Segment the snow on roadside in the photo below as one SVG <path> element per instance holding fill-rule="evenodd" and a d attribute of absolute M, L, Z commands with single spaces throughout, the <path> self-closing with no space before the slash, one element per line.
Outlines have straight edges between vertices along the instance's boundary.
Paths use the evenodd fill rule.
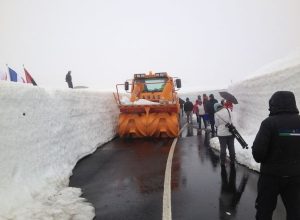
<path fill-rule="evenodd" d="M 249 150 L 242 149 L 239 143 L 235 140 L 236 157 L 238 162 L 254 170 L 259 170 L 259 164 L 255 162 L 252 156 L 251 146 L 252 145 L 261 123 L 269 114 L 268 107 L 268 103 L 271 96 L 274 92 L 281 90 L 286 90 L 294 92 L 296 99 L 298 108 L 300 108 L 300 59 L 295 59 L 295 57 L 300 57 L 297 53 L 295 56 L 286 58 L 281 61 L 275 61 L 273 68 L 271 64 L 266 68 L 262 68 L 259 72 L 260 74 L 236 84 L 232 85 L 228 89 L 229 92 L 235 95 L 240 104 L 234 106 L 234 123 L 238 130 L 249 145 Z M 212 138 L 211 143 L 212 147 L 219 149 L 219 143 L 218 138 Z"/>
<path fill-rule="evenodd" d="M 250 77 L 225 89 L 236 97 L 240 104 L 234 105 L 233 112 L 234 116 L 233 121 L 237 129 L 248 144 L 249 149 L 242 149 L 241 145 L 235 140 L 236 159 L 240 163 L 254 170 L 259 171 L 260 165 L 253 160 L 251 148 L 256 134 L 257 133 L 261 123 L 269 114 L 268 107 L 268 103 L 271 96 L 274 92 L 281 90 L 288 90 L 294 92 L 296 99 L 298 108 L 300 109 L 300 52 L 297 52 L 281 60 L 278 60 L 258 70 Z M 204 93 L 209 94 L 213 93 L 219 102 L 221 101 L 219 94 L 220 91 L 224 91 L 224 89 L 221 90 L 201 91 L 178 94 L 182 98 L 189 97 L 192 102 L 194 102 L 198 95 L 202 95 Z M 220 149 L 219 141 L 217 137 L 210 139 L 210 143 L 212 147 L 218 150 Z"/>
<path fill-rule="evenodd" d="M 118 109 L 112 94 L 84 89 L 85 90 L 50 90 L 23 84 L 0 81 L 0 123 L 1 127 L 0 140 L 0 198 L 0 219 L 94 219 L 94 208 L 81 197 L 81 189 L 68 187 L 69 178 L 72 174 L 72 170 L 79 159 L 93 152 L 99 146 L 113 138 L 116 132 Z"/>

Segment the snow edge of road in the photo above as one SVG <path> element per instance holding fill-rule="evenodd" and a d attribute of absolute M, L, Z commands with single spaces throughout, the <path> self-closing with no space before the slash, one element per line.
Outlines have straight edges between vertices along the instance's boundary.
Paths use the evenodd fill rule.
<path fill-rule="evenodd" d="M 172 161 L 176 144 L 178 140 L 178 138 L 175 138 L 170 149 L 167 161 L 165 173 L 164 183 L 163 202 L 163 208 L 162 219 L 165 220 L 170 220 L 172 219 L 171 202 L 171 175 Z M 179 133 L 180 135 L 187 125 L 187 122 L 181 129 Z"/>

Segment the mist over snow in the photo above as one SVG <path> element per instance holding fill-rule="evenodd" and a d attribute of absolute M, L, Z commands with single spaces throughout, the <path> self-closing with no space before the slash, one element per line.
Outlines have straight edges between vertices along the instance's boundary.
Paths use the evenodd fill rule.
<path fill-rule="evenodd" d="M 115 100 L 111 92 L 103 92 L 87 89 L 67 89 L 61 90 L 49 89 L 18 83 L 0 81 L 0 123 L 1 127 L 0 138 L 0 220 L 15 219 L 93 219 L 95 212 L 93 206 L 80 196 L 82 191 L 77 188 L 68 187 L 69 178 L 72 174 L 72 170 L 79 159 L 95 151 L 97 147 L 109 141 L 115 136 L 119 111 Z M 235 95 L 240 103 L 233 108 L 234 123 L 241 134 L 249 145 L 249 150 L 244 150 L 235 140 L 237 161 L 255 170 L 259 170 L 259 165 L 252 159 L 251 146 L 262 120 L 268 116 L 268 100 L 275 91 L 282 90 L 289 90 L 295 93 L 298 107 L 300 107 L 300 59 L 296 60 L 284 59 L 284 64 L 271 66 L 252 77 L 224 89 Z M 218 90 L 203 91 L 199 87 L 199 91 L 179 95 L 183 98 L 190 97 L 192 102 L 200 94 L 212 92 L 219 101 Z M 211 138 L 212 147 L 219 149 L 218 138 Z"/>

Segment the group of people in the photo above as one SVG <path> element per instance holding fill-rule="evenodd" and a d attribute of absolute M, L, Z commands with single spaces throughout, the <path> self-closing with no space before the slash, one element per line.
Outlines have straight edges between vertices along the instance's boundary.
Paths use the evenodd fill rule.
<path fill-rule="evenodd" d="M 195 114 L 196 116 L 197 122 L 199 125 L 199 129 L 203 128 L 202 127 L 202 120 L 205 130 L 209 124 L 211 126 L 212 136 L 216 135 L 215 117 L 215 113 L 216 111 L 215 106 L 218 102 L 215 98 L 213 94 L 211 94 L 208 96 L 204 93 L 203 96 L 199 95 L 198 96 L 194 104 L 191 102 L 189 98 L 186 98 L 186 102 L 183 105 L 183 109 L 186 115 L 187 119 L 187 123 L 192 123 L 192 115 Z M 224 100 L 223 98 L 220 105 L 231 111 L 233 110 L 233 103 L 228 100 Z"/>
<path fill-rule="evenodd" d="M 258 193 L 255 205 L 256 211 L 256 220 L 271 220 L 274 211 L 276 207 L 278 194 L 280 195 L 286 210 L 287 220 L 300 220 L 300 211 L 299 207 L 300 203 L 300 118 L 294 94 L 289 91 L 278 91 L 273 94 L 269 101 L 269 116 L 261 124 L 252 146 L 252 154 L 255 161 L 261 164 L 260 169 L 260 173 L 257 188 Z M 219 103 L 215 100 L 213 95 L 210 95 L 208 101 L 203 94 L 203 101 L 198 97 L 194 105 L 190 105 L 188 97 L 183 110 L 187 113 L 187 121 L 191 123 L 191 112 L 196 109 L 196 115 L 203 114 L 203 110 L 208 115 L 211 126 L 212 133 L 215 134 L 214 126 L 216 126 L 221 149 L 220 158 L 222 170 L 224 170 L 226 158 L 226 148 L 228 147 L 231 166 L 234 165 L 235 158 L 234 137 L 228 128 L 228 123 L 232 123 L 232 106 Z M 193 106 L 197 105 L 197 109 Z"/>
<path fill-rule="evenodd" d="M 232 124 L 232 115 L 231 113 L 233 109 L 232 101 L 231 103 L 229 100 L 222 100 L 220 104 L 211 93 L 207 98 L 207 95 L 203 93 L 202 100 L 200 94 L 197 98 L 194 105 L 187 97 L 184 106 L 184 110 L 187 117 L 187 123 L 192 123 L 192 114 L 194 113 L 196 116 L 197 122 L 199 125 L 199 129 L 201 129 L 201 120 L 203 120 L 204 128 L 206 129 L 209 123 L 211 127 L 212 136 L 218 136 L 220 144 L 221 153 L 220 154 L 221 166 L 225 166 L 226 156 L 226 150 L 228 146 L 228 148 L 230 157 L 230 161 L 231 165 L 234 165 L 235 160 L 234 137 L 227 127 L 228 123 Z"/>

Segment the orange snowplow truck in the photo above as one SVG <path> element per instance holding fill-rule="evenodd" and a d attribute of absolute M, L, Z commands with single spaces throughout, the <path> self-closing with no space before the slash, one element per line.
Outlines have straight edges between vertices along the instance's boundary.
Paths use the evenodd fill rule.
<path fill-rule="evenodd" d="M 116 84 L 117 93 L 114 94 L 120 110 L 118 126 L 118 132 L 120 137 L 177 137 L 179 133 L 179 124 L 180 110 L 179 99 L 176 92 L 181 86 L 181 80 L 175 77 L 171 77 L 165 72 L 155 73 L 149 72 L 149 74 L 134 74 L 134 79 L 128 80 L 123 84 Z M 119 94 L 119 88 L 121 85 L 128 94 Z"/>

